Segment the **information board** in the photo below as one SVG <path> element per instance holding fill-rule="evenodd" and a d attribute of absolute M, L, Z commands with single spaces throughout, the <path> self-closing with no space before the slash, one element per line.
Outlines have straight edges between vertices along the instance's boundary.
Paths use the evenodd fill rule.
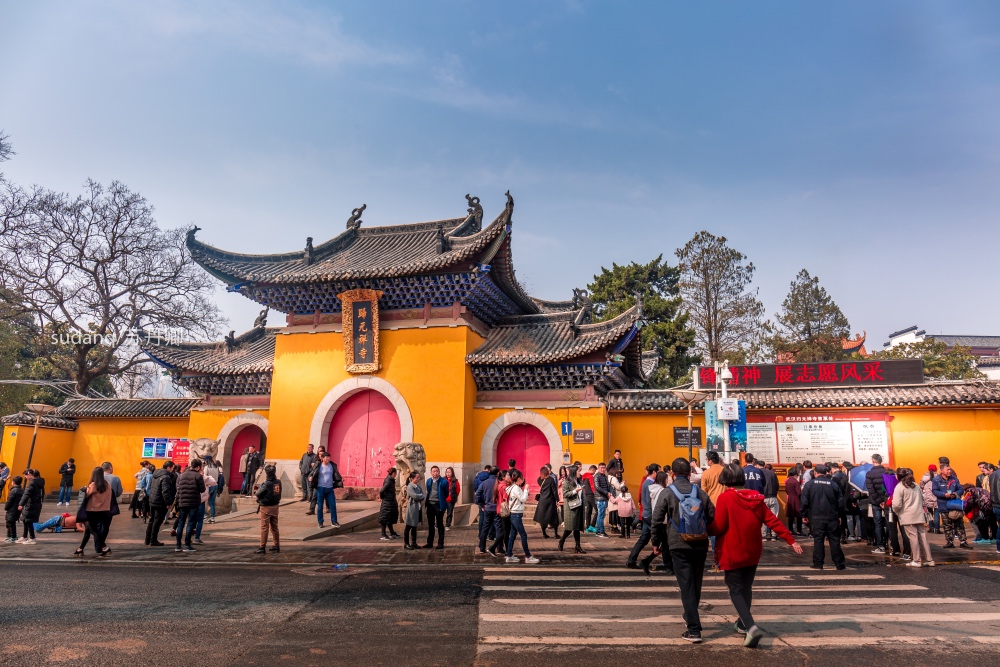
<path fill-rule="evenodd" d="M 814 463 L 834 461 L 838 462 L 847 461 L 857 464 L 870 461 L 873 454 L 879 453 L 885 462 L 890 462 L 890 452 L 887 417 L 884 413 L 859 414 L 751 416 L 748 424 L 747 451 L 768 462 L 789 464 L 809 460 Z"/>

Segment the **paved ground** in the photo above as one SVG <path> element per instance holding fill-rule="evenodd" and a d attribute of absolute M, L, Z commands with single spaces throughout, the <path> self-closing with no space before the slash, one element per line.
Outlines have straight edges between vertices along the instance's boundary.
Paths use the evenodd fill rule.
<path fill-rule="evenodd" d="M 743 648 L 730 629 L 735 618 L 720 577 L 707 573 L 703 605 L 706 644 L 691 647 L 677 639 L 682 630 L 676 583 L 661 573 L 648 578 L 621 565 L 631 540 L 586 538 L 587 555 L 561 553 L 533 527 L 530 542 L 543 564 L 507 566 L 473 554 L 474 528 L 449 530 L 445 550 L 403 552 L 400 541 L 381 543 L 375 530 L 286 545 L 280 555 L 256 556 L 247 531 L 205 530 L 206 545 L 188 556 L 141 545 L 142 522 L 120 516 L 112 526 L 112 556 L 72 558 L 79 535 L 46 533 L 35 546 L 0 545 L 0 581 L 5 582 L 0 607 L 0 665 L 48 664 L 59 665 L 356 665 L 564 665 L 598 661 L 626 665 L 665 661 L 714 666 L 729 654 L 747 664 L 842 664 L 851 660 L 944 666 L 986 660 L 1000 645 L 1000 567 L 994 545 L 979 545 L 972 551 L 934 549 L 939 568 L 908 568 L 899 560 L 876 557 L 861 545 L 848 546 L 849 571 L 808 571 L 808 555 L 796 558 L 784 544 L 767 543 L 755 603 L 759 623 L 770 634 L 755 653 Z M 305 510 L 293 505 L 282 508 L 283 515 Z M 333 570 L 334 563 L 348 563 L 346 571 Z"/>

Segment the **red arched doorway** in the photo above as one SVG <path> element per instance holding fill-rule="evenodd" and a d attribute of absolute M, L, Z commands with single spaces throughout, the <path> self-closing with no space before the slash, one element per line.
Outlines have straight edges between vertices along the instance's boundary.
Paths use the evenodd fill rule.
<path fill-rule="evenodd" d="M 544 434 L 537 428 L 529 424 L 517 424 L 504 431 L 501 435 L 497 446 L 496 465 L 502 470 L 507 468 L 509 459 L 515 459 L 516 467 L 524 473 L 529 483 L 534 483 L 542 466 L 550 462 L 550 446 Z"/>
<path fill-rule="evenodd" d="M 250 446 L 255 447 L 258 452 L 264 452 L 266 444 L 266 436 L 262 429 L 252 424 L 244 427 L 235 436 L 231 449 L 229 468 L 227 472 L 227 485 L 230 491 L 238 492 L 242 489 L 243 477 L 239 470 L 240 460 Z"/>
<path fill-rule="evenodd" d="M 329 429 L 328 448 L 333 461 L 337 463 L 346 487 L 379 487 L 390 469 L 394 464 L 394 447 L 400 440 L 400 423 L 397 413 L 388 398 L 375 390 L 364 390 L 350 396 L 336 411 Z"/>

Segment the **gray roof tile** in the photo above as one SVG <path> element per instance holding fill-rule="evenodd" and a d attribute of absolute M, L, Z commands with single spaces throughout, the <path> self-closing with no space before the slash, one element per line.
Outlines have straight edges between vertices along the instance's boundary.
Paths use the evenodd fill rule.
<path fill-rule="evenodd" d="M 964 405 L 1000 405 L 1000 383 L 988 381 L 970 381 L 966 382 L 943 382 L 912 386 L 824 388 L 748 391 L 730 391 L 728 396 L 745 400 L 748 410 L 882 407 L 884 408 L 917 406 L 922 407 Z M 667 390 L 623 390 L 609 393 L 606 400 L 610 410 L 659 411 L 681 411 L 686 409 L 683 403 Z M 703 409 L 703 405 L 698 404 L 695 409 Z"/>
<path fill-rule="evenodd" d="M 145 353 L 163 366 L 198 373 L 229 375 L 270 372 L 273 370 L 275 338 L 279 328 L 268 328 L 260 326 L 254 328 L 235 338 L 235 344 L 231 347 L 224 342 L 164 344 L 153 344 L 148 339 L 140 345 Z"/>

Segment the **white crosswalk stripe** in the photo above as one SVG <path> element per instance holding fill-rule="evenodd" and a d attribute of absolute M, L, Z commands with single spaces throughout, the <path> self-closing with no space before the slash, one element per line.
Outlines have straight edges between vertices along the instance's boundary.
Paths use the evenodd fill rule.
<path fill-rule="evenodd" d="M 800 567 L 763 567 L 754 590 L 754 619 L 767 634 L 761 645 L 800 647 L 960 644 L 985 646 L 1000 644 L 1000 603 L 934 595 L 924 576 L 929 570 L 908 571 L 911 583 L 890 583 L 877 571 L 820 572 Z M 487 568 L 479 608 L 479 649 L 484 652 L 505 649 L 532 651 L 549 647 L 622 646 L 649 647 L 690 645 L 679 636 L 685 629 L 676 580 L 660 573 L 650 577 L 620 568 L 543 566 L 538 568 L 524 566 Z M 742 646 L 742 638 L 732 630 L 737 618 L 721 573 L 705 573 L 701 611 L 704 643 L 725 648 Z"/>

